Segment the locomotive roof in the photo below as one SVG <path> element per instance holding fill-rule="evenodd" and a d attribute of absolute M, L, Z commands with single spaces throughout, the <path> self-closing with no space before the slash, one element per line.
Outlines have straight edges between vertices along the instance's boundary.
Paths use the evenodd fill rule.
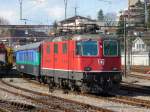
<path fill-rule="evenodd" d="M 24 50 L 31 49 L 35 49 L 39 47 L 42 42 L 36 42 L 38 43 L 34 43 L 20 46 L 16 48 L 14 48 L 14 51 Z"/>
<path fill-rule="evenodd" d="M 106 35 L 94 34 L 78 34 L 74 35 L 62 36 L 56 37 L 52 40 L 49 40 L 55 42 L 69 40 L 78 40 L 91 39 L 97 40 L 100 39 L 117 39 L 113 37 L 109 35 L 110 36 Z"/>

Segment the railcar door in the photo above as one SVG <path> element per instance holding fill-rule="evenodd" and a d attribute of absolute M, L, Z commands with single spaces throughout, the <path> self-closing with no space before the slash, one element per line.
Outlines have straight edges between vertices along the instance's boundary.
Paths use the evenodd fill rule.
<path fill-rule="evenodd" d="M 58 70 L 59 63 L 58 62 L 58 43 L 54 43 L 54 60 L 53 58 L 54 61 L 53 66 L 54 72 L 53 70 L 54 76 L 56 76 L 57 72 L 56 74 L 56 70 Z"/>
<path fill-rule="evenodd" d="M 61 56 L 62 54 L 61 61 L 62 66 L 61 64 L 62 72 L 63 73 L 61 73 L 63 78 L 68 78 L 69 70 L 69 59 L 67 58 L 69 58 L 68 45 L 69 47 L 68 42 L 62 42 L 62 49 L 61 52 L 62 50 Z"/>

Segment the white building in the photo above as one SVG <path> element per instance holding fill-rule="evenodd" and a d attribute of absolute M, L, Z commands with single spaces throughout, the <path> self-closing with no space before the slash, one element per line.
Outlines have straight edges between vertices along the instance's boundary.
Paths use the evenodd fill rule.
<path fill-rule="evenodd" d="M 89 18 L 81 16 L 74 16 L 70 18 L 68 18 L 65 20 L 60 21 L 58 24 L 59 27 L 57 27 L 61 30 L 66 31 L 70 30 L 73 31 L 78 31 L 79 30 L 80 31 L 85 29 L 86 28 L 90 28 L 88 29 L 95 27 L 99 26 L 97 27 L 104 26 L 104 22 L 100 22 L 95 20 L 93 20 Z"/>
<path fill-rule="evenodd" d="M 135 5 L 139 0 L 132 0 L 128 0 L 128 4 L 131 5 Z M 141 1 L 144 2 L 144 0 L 140 0 Z"/>
<path fill-rule="evenodd" d="M 138 52 L 146 52 L 148 48 L 147 44 L 144 42 L 142 38 L 138 37 L 133 41 L 132 47 L 132 51 L 133 53 Z"/>
<path fill-rule="evenodd" d="M 139 65 L 150 66 L 150 48 L 149 50 L 150 39 L 149 37 L 145 37 L 141 38 L 142 37 L 138 37 L 133 41 L 132 45 L 132 49 L 131 53 L 132 52 L 130 56 L 130 65 Z M 122 55 L 122 63 L 124 66 L 124 52 Z M 127 56 L 126 56 L 127 58 L 129 57 Z M 128 63 L 128 58 L 127 61 Z"/>

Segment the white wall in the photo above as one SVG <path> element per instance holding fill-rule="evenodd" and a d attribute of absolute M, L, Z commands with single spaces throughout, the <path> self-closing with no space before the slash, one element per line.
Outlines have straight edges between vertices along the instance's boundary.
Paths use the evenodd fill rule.
<path fill-rule="evenodd" d="M 150 61 L 148 53 L 149 52 L 141 54 L 135 54 L 131 56 L 133 57 L 130 57 L 130 61 L 132 64 L 130 65 L 139 65 L 150 66 L 149 63 L 149 59 Z M 122 55 L 122 65 L 124 65 L 124 55 Z M 128 60 L 127 58 L 127 62 L 128 64 Z M 128 56 L 127 57 L 128 59 Z"/>

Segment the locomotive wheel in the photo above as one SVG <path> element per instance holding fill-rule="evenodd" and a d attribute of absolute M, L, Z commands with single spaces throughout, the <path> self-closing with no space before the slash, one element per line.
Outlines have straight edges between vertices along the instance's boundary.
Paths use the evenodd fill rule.
<path fill-rule="evenodd" d="M 113 92 L 118 92 L 118 91 L 120 87 L 120 83 L 119 82 L 115 82 L 114 84 L 113 82 L 113 85 L 110 91 Z"/>
<path fill-rule="evenodd" d="M 47 84 L 49 85 L 49 92 L 51 92 L 51 94 L 54 90 L 53 84 L 51 83 Z"/>
<path fill-rule="evenodd" d="M 71 91 L 75 91 L 75 82 L 73 81 L 69 81 L 69 88 Z"/>
<path fill-rule="evenodd" d="M 75 86 L 71 86 L 70 89 L 72 92 L 75 91 Z"/>
<path fill-rule="evenodd" d="M 38 76 L 36 76 L 36 80 L 41 83 L 41 78 Z"/>
<path fill-rule="evenodd" d="M 47 81 L 49 88 L 49 92 L 53 92 L 54 90 L 54 80 L 52 78 L 48 78 Z"/>
<path fill-rule="evenodd" d="M 42 76 L 41 79 L 42 83 L 47 84 L 47 80 L 45 76 Z"/>
<path fill-rule="evenodd" d="M 64 79 L 64 81 L 62 78 L 62 87 L 64 94 L 68 94 L 69 92 L 69 82 L 68 81 Z"/>
<path fill-rule="evenodd" d="M 89 92 L 87 91 L 87 87 L 83 84 L 80 88 L 81 95 L 82 94 Z"/>
<path fill-rule="evenodd" d="M 109 83 L 106 81 L 103 83 L 102 90 L 102 94 L 105 94 L 103 95 L 108 94 L 109 91 L 111 91 L 111 87 Z"/>

